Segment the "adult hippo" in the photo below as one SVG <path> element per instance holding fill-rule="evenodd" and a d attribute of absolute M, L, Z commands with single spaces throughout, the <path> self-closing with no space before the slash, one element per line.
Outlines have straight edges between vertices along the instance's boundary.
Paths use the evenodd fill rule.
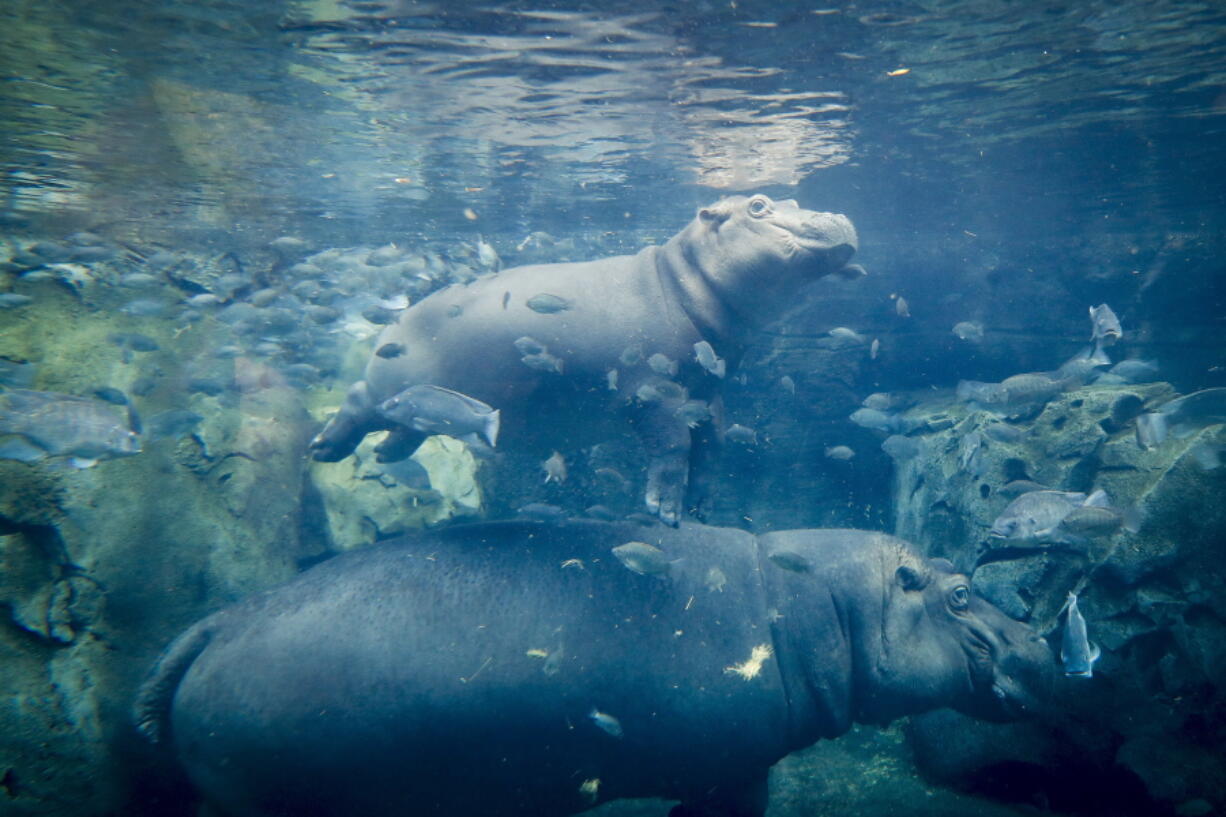
<path fill-rule="evenodd" d="M 458 392 L 501 412 L 502 438 L 513 447 L 542 455 L 597 443 L 617 432 L 610 422 L 634 425 L 649 452 L 646 505 L 664 520 L 675 525 L 683 508 L 690 469 L 691 442 L 709 445 L 721 432 L 720 377 L 697 362 L 695 344 L 705 341 L 716 358 L 734 369 L 751 332 L 782 315 L 804 285 L 830 273 L 853 277 L 864 271 L 848 262 L 858 247 L 855 229 L 845 216 L 802 209 L 792 200 L 775 202 L 763 195 L 729 197 L 701 210 L 688 226 L 662 246 L 597 261 L 518 267 L 464 286 L 442 289 L 412 306 L 379 336 L 362 380 L 352 385 L 340 410 L 310 444 L 315 460 L 337 461 L 349 455 L 367 433 L 392 430 L 376 450 L 381 462 L 410 456 L 428 432 L 399 422 L 379 407 L 409 387 L 427 384 Z M 715 423 L 698 423 L 697 440 L 691 440 L 691 424 L 704 417 L 709 405 Z M 688 400 L 703 401 L 697 416 L 679 410 Z"/>
<path fill-rule="evenodd" d="M 221 812 L 237 817 L 366 815 L 567 815 L 615 798 L 655 796 L 682 801 L 673 814 L 761 816 L 769 767 L 792 750 L 846 732 L 854 722 L 880 723 L 924 709 L 949 706 L 982 718 L 1007 719 L 1031 707 L 1031 696 L 1053 673 L 1051 652 L 1035 633 L 971 593 L 966 579 L 941 560 L 926 561 L 891 535 L 853 530 L 797 530 L 760 535 L 693 524 L 643 527 L 631 522 L 570 521 L 552 525 L 523 521 L 455 527 L 339 556 L 288 583 L 200 621 L 165 651 L 139 694 L 135 717 L 145 735 L 171 745 L 192 781 Z"/>

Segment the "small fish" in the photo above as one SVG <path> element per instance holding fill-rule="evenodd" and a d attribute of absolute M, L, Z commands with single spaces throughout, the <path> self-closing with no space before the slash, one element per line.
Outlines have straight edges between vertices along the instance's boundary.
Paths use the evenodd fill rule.
<path fill-rule="evenodd" d="M 884 412 L 888 411 L 895 407 L 895 400 L 887 393 L 873 393 L 866 397 L 861 404 L 862 407 Z"/>
<path fill-rule="evenodd" d="M 166 439 L 177 439 L 185 436 L 193 431 L 204 419 L 200 414 L 184 409 L 171 409 L 154 415 L 147 419 L 145 433 L 151 441 L 158 441 Z"/>
<path fill-rule="evenodd" d="M 386 419 L 412 429 L 430 434 L 443 434 L 460 438 L 470 434 L 482 437 L 491 446 L 496 446 L 501 412 L 480 401 L 455 391 L 437 386 L 423 384 L 410 387 L 380 404 L 377 410 Z"/>
<path fill-rule="evenodd" d="M 818 344 L 826 348 L 835 350 L 864 345 L 867 340 L 864 336 L 847 327 L 836 327 L 827 331 L 827 337 L 818 340 Z"/>
<path fill-rule="evenodd" d="M 753 429 L 740 424 L 733 424 L 726 429 L 724 435 L 727 440 L 740 444 L 751 446 L 757 444 L 757 432 Z"/>
<path fill-rule="evenodd" d="M 907 318 L 911 317 L 908 303 L 903 296 L 899 295 L 895 301 L 895 310 L 898 317 Z"/>
<path fill-rule="evenodd" d="M 899 462 L 911 459 L 917 456 L 922 449 L 922 444 L 916 439 L 899 435 L 891 435 L 881 443 L 881 449 L 894 460 Z"/>
<path fill-rule="evenodd" d="M 547 347 L 535 339 L 527 336 L 524 336 L 514 341 L 514 346 L 520 354 L 524 356 L 541 355 L 547 353 Z"/>
<path fill-rule="evenodd" d="M 497 272 L 501 267 L 501 260 L 498 254 L 491 245 L 484 240 L 481 236 L 478 236 L 476 247 L 478 261 L 484 268 Z"/>
<path fill-rule="evenodd" d="M 584 513 L 587 517 L 604 521 L 612 521 L 617 518 L 616 514 L 605 505 L 595 504 L 585 509 Z"/>
<path fill-rule="evenodd" d="M 540 293 L 533 296 L 526 301 L 526 306 L 530 309 L 541 314 L 550 314 L 560 312 L 570 308 L 570 304 L 568 300 L 559 296 L 548 293 Z"/>
<path fill-rule="evenodd" d="M 792 572 L 801 573 L 806 573 L 812 570 L 812 566 L 808 559 L 793 551 L 787 550 L 776 550 L 769 554 L 767 558 L 773 563 L 779 567 Z"/>
<path fill-rule="evenodd" d="M 724 378 L 726 374 L 726 361 L 718 357 L 710 343 L 705 340 L 694 343 L 695 357 L 700 366 L 705 370 L 718 378 Z"/>
<path fill-rule="evenodd" d="M 874 338 L 870 345 L 870 359 L 875 361 L 878 357 L 880 349 L 880 339 Z"/>
<path fill-rule="evenodd" d="M 636 398 L 643 403 L 661 402 L 667 400 L 684 400 L 686 395 L 683 387 L 671 381 L 663 380 L 659 380 L 640 385 L 635 394 Z"/>
<path fill-rule="evenodd" d="M 600 482 L 602 487 L 608 490 L 625 492 L 629 490 L 632 486 L 629 480 L 616 469 L 609 467 L 601 467 L 594 470 L 593 474 Z"/>
<path fill-rule="evenodd" d="M 674 412 L 675 416 L 682 420 L 691 429 L 696 428 L 703 423 L 708 421 L 713 417 L 708 405 L 705 401 L 692 399 L 686 401 Z"/>
<path fill-rule="evenodd" d="M 129 405 L 129 401 L 126 395 L 120 390 L 116 388 L 108 386 L 100 386 L 92 389 L 92 394 L 99 399 L 117 406 L 125 406 Z"/>
<path fill-rule="evenodd" d="M 1124 382 L 1131 383 L 1153 382 L 1158 378 L 1159 368 L 1157 361 L 1153 360 L 1127 359 L 1114 365 L 1108 373 L 1120 377 Z"/>
<path fill-rule="evenodd" d="M 601 782 L 600 778 L 585 779 L 579 786 L 579 793 L 589 802 L 593 803 L 599 799 L 599 789 Z"/>
<path fill-rule="evenodd" d="M 626 367 L 634 366 L 643 359 L 643 351 L 641 345 L 637 344 L 632 344 L 624 349 L 619 356 L 619 361 Z"/>
<path fill-rule="evenodd" d="M 313 304 L 304 309 L 307 315 L 314 323 L 321 325 L 329 324 L 339 320 L 342 315 L 338 310 L 328 306 Z"/>
<path fill-rule="evenodd" d="M 375 352 L 376 356 L 385 359 L 393 359 L 404 354 L 406 350 L 404 344 L 393 342 L 389 342 L 380 346 Z"/>
<path fill-rule="evenodd" d="M 187 298 L 184 302 L 189 306 L 200 309 L 214 307 L 219 305 L 223 302 L 217 295 L 210 293 L 202 293 Z"/>
<path fill-rule="evenodd" d="M 152 299 L 139 299 L 131 301 L 120 307 L 119 311 L 127 315 L 135 317 L 155 317 L 163 315 L 167 308 L 167 304 L 161 301 Z"/>
<path fill-rule="evenodd" d="M 661 353 L 654 353 L 648 359 L 648 363 L 652 370 L 663 377 L 672 377 L 676 375 L 678 371 L 678 362 Z"/>
<path fill-rule="evenodd" d="M 17 293 L 7 292 L 0 295 L 0 309 L 9 309 L 22 307 L 31 304 L 34 300 L 32 297 Z"/>
<path fill-rule="evenodd" d="M 609 735 L 619 739 L 623 737 L 623 729 L 618 719 L 593 707 L 588 716 L 596 726 Z"/>
<path fill-rule="evenodd" d="M 961 340 L 974 344 L 982 343 L 984 339 L 984 329 L 981 323 L 967 321 L 963 321 L 953 325 L 952 334 Z"/>
<path fill-rule="evenodd" d="M 712 566 L 708 570 L 704 578 L 704 585 L 709 592 L 723 592 L 727 582 L 727 578 L 721 569 L 717 566 Z"/>
<path fill-rule="evenodd" d="M 1050 490 L 1049 486 L 1026 479 L 1019 479 L 1008 482 L 999 489 L 998 493 L 1003 496 L 1008 497 L 1016 497 L 1026 493 L 1037 491 Z"/>
<path fill-rule="evenodd" d="M 779 383 L 782 389 L 790 395 L 796 395 L 796 383 L 790 376 L 785 375 L 780 378 Z"/>
<path fill-rule="evenodd" d="M 606 375 L 606 385 L 608 390 L 613 391 L 617 391 L 618 387 L 619 371 L 615 368 L 607 370 Z"/>
<path fill-rule="evenodd" d="M 660 549 L 652 545 L 636 541 L 632 541 L 612 548 L 612 552 L 625 567 L 640 575 L 651 575 L 661 577 L 667 576 L 671 568 L 671 563 Z"/>
<path fill-rule="evenodd" d="M 1144 449 L 1152 448 L 1163 443 L 1172 433 L 1178 438 L 1186 437 L 1198 430 L 1211 425 L 1226 423 L 1226 388 L 1218 387 L 1198 391 L 1172 400 L 1159 407 L 1157 411 L 1141 415 L 1136 418 L 1136 439 L 1139 446 Z"/>
<path fill-rule="evenodd" d="M 559 358 L 546 352 L 547 353 L 524 355 L 520 361 L 530 368 L 539 371 L 557 374 L 562 374 L 564 369 L 564 362 Z"/>
<path fill-rule="evenodd" d="M 993 522 L 988 536 L 1017 542 L 1067 541 L 1067 537 L 1061 536 L 1056 529 L 1067 515 L 1076 508 L 1084 504 L 1088 498 L 1084 493 L 1049 490 L 1025 492 L 1012 501 Z"/>
<path fill-rule="evenodd" d="M 893 432 L 899 429 L 899 422 L 898 417 L 876 409 L 866 408 L 859 408 L 848 417 L 854 423 L 862 427 L 880 431 Z"/>
<path fill-rule="evenodd" d="M 517 515 L 527 518 L 547 522 L 555 522 L 566 518 L 566 511 L 561 507 L 545 503 L 529 503 L 517 509 Z"/>
<path fill-rule="evenodd" d="M 1066 676 L 1091 678 L 1093 674 L 1093 665 L 1101 655 L 1100 648 L 1089 641 L 1086 621 L 1079 610 L 1077 594 L 1069 592 L 1066 608 L 1066 620 L 1061 642 L 1061 657 Z"/>
<path fill-rule="evenodd" d="M 827 447 L 824 452 L 826 457 L 834 460 L 847 461 L 855 457 L 855 451 L 851 448 L 845 445 L 837 445 L 839 446 Z"/>
<path fill-rule="evenodd" d="M 886 72 L 886 76 L 891 77 L 897 77 L 904 76 L 910 73 L 911 69 L 909 68 L 899 68 Z"/>
<path fill-rule="evenodd" d="M 132 427 L 132 417 L 124 408 L 104 401 L 53 392 L 12 389 L 0 393 L 0 458 L 33 462 L 48 458 L 68 457 L 73 467 L 86 468 L 100 460 L 134 455 L 141 452 L 140 436 Z"/>
<path fill-rule="evenodd" d="M 565 460 L 559 452 L 555 450 L 550 457 L 542 463 L 542 467 L 545 473 L 545 483 L 553 482 L 560 483 L 565 482 L 568 474 Z"/>
<path fill-rule="evenodd" d="M 389 325 L 397 322 L 399 315 L 398 311 L 385 308 L 385 307 L 376 304 L 367 307 L 361 311 L 362 317 L 369 322 L 376 325 Z"/>
<path fill-rule="evenodd" d="M 1105 303 L 1095 307 L 1089 307 L 1089 314 L 1092 324 L 1092 334 L 1090 340 L 1105 346 L 1111 346 L 1122 337 L 1122 326 L 1117 316 L 1109 306 Z"/>

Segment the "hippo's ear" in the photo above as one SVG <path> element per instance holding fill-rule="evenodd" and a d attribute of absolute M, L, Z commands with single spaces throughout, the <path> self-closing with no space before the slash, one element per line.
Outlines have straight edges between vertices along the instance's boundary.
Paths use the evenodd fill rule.
<path fill-rule="evenodd" d="M 950 560 L 940 557 L 929 559 L 929 564 L 935 569 L 943 573 L 950 574 L 956 573 L 957 571 L 954 565 Z"/>
<path fill-rule="evenodd" d="M 895 575 L 896 580 L 903 589 L 908 591 L 919 590 L 923 589 L 928 583 L 928 577 L 925 572 L 908 565 L 902 565 L 897 568 Z"/>

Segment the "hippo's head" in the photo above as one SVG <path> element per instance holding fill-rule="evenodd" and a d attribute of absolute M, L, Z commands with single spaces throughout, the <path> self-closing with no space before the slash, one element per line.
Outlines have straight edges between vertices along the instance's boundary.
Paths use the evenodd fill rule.
<path fill-rule="evenodd" d="M 969 579 L 944 559 L 924 560 L 904 551 L 886 582 L 880 650 L 872 684 L 873 694 L 864 700 L 864 720 L 888 720 L 902 714 L 946 706 L 984 720 L 1010 720 L 1034 709 L 1054 678 L 1054 662 L 1049 648 L 1035 631 L 1010 618 L 971 590 Z"/>
<path fill-rule="evenodd" d="M 766 318 L 774 318 L 781 303 L 793 301 L 797 288 L 824 275 L 836 274 L 847 277 L 863 275 L 863 268 L 848 263 L 859 247 L 857 236 L 851 221 L 844 215 L 803 209 L 793 200 L 776 201 L 759 194 L 751 196 L 732 196 L 700 209 L 694 221 L 665 247 L 665 256 L 678 279 L 702 278 L 718 300 L 737 311 L 758 311 Z"/>

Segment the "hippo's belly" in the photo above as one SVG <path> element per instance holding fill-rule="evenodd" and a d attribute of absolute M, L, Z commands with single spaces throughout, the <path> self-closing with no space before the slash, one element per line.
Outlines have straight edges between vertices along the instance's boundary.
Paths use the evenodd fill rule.
<path fill-rule="evenodd" d="M 194 781 L 222 806 L 237 814 L 570 814 L 609 797 L 679 796 L 735 778 L 741 768 L 768 766 L 784 753 L 786 711 L 780 677 L 769 659 L 752 679 L 729 671 L 772 642 L 751 536 L 733 531 L 571 523 L 562 527 L 514 523 L 439 532 L 404 544 L 346 555 L 235 611 L 184 676 L 174 701 L 171 727 L 180 756 Z M 669 579 L 633 574 L 609 550 L 631 537 L 658 542 L 675 562 Z M 611 734 L 590 716 L 595 709 L 616 719 L 622 735 Z M 721 588 L 710 579 L 713 567 L 726 579 Z"/>

